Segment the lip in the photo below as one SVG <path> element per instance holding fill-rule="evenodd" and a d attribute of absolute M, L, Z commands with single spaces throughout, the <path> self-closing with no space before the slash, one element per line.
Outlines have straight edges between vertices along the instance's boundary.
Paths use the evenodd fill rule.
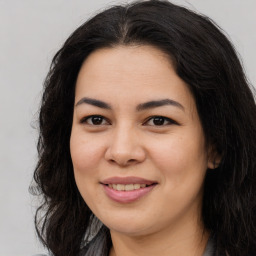
<path fill-rule="evenodd" d="M 112 177 L 102 181 L 101 184 L 107 196 L 112 200 L 119 203 L 131 203 L 138 200 L 147 195 L 153 190 L 158 183 L 156 181 L 148 180 L 138 177 Z M 127 191 L 121 191 L 115 190 L 107 185 L 109 184 L 125 184 L 123 185 L 130 184 L 146 184 L 147 186 L 148 187 L 140 188 L 135 190 Z"/>
<path fill-rule="evenodd" d="M 140 177 L 130 176 L 128 177 L 111 177 L 104 180 L 101 183 L 105 185 L 110 184 L 125 184 L 123 185 L 130 184 L 144 184 L 149 185 L 156 184 L 157 182 L 153 180 L 148 180 Z"/>

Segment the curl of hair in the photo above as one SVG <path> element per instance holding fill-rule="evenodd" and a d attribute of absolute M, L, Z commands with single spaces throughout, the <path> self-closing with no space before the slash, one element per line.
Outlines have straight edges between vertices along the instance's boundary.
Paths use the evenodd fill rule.
<path fill-rule="evenodd" d="M 105 253 L 109 250 L 111 243 L 108 229 L 103 226 L 93 240 L 89 241 L 95 227 L 93 214 L 82 198 L 75 183 L 69 145 L 72 123 L 76 79 L 82 63 L 91 52 L 103 47 L 114 47 L 118 45 L 153 45 L 170 56 L 178 76 L 187 83 L 194 97 L 207 141 L 221 157 L 221 164 L 214 170 L 207 170 L 204 186 L 204 194 L 202 210 L 202 218 L 206 229 L 213 233 L 216 239 L 218 254 L 241 256 L 256 253 L 256 160 L 256 108 L 253 95 L 233 46 L 218 26 L 207 17 L 166 1 L 148 0 L 121 6 L 114 6 L 98 14 L 78 28 L 67 40 L 55 56 L 45 82 L 39 118 L 40 130 L 38 145 L 39 160 L 35 170 L 34 177 L 38 192 L 43 195 L 43 204 L 38 208 L 35 220 L 38 234 L 41 240 L 55 256 L 77 256 L 82 246 L 87 242 L 84 252 L 93 256 L 92 247 L 97 251 L 96 246 L 105 234 Z"/>

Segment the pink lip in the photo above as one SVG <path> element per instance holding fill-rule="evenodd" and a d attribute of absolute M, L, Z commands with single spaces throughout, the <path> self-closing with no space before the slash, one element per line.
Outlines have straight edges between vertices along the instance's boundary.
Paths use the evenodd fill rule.
<path fill-rule="evenodd" d="M 148 194 L 157 184 L 157 182 L 148 180 L 142 178 L 136 177 L 113 177 L 107 179 L 102 182 L 101 183 L 107 196 L 111 199 L 119 203 L 130 203 L 140 199 L 141 198 Z M 148 185 L 147 187 L 134 190 L 130 191 L 119 191 L 115 190 L 107 185 L 108 184 L 144 184 Z"/>
<path fill-rule="evenodd" d="M 148 180 L 147 180 L 143 178 L 131 176 L 129 177 L 111 177 L 106 179 L 101 182 L 103 184 L 135 184 L 142 184 L 151 185 L 157 183 L 156 181 Z"/>

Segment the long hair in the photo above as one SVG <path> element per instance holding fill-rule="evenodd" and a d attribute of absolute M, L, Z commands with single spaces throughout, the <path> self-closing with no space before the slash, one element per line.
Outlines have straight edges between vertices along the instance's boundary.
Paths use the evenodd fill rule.
<path fill-rule="evenodd" d="M 114 6 L 98 14 L 75 30 L 54 57 L 45 82 L 39 118 L 38 162 L 34 174 L 38 194 L 43 197 L 43 201 L 36 214 L 35 221 L 38 234 L 41 240 L 55 256 L 77 256 L 83 244 L 87 242 L 85 253 L 91 250 L 104 236 L 106 245 L 103 249 L 105 256 L 111 245 L 108 229 L 103 226 L 93 240 L 95 217 L 80 195 L 75 183 L 69 145 L 72 123 L 76 79 L 82 63 L 93 51 L 105 47 L 114 47 L 118 45 L 152 45 L 168 54 L 174 65 L 177 75 L 187 83 L 194 97 L 207 142 L 221 158 L 221 162 L 215 170 L 207 170 L 204 186 L 204 193 L 202 209 L 202 218 L 205 228 L 215 235 L 217 246 L 217 253 L 235 256 L 243 256 L 256 251 L 256 108 L 253 94 L 244 74 L 241 64 L 233 46 L 218 26 L 207 17 L 166 1 L 150 0 L 136 2 L 122 6 Z"/>

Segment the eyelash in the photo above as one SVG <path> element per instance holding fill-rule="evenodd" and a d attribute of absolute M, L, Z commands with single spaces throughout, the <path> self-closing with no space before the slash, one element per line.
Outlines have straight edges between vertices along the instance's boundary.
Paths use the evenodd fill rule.
<path fill-rule="evenodd" d="M 172 119 L 162 116 L 153 116 L 149 117 L 146 121 L 146 122 L 143 123 L 143 125 L 147 125 L 145 124 L 151 121 L 153 122 L 158 120 L 159 121 L 161 121 L 159 122 L 163 124 L 153 124 L 149 126 L 156 126 L 158 127 L 163 126 L 176 124 L 177 125 L 178 123 Z"/>
<path fill-rule="evenodd" d="M 100 115 L 90 115 L 92 116 L 88 116 L 86 117 L 81 119 L 80 123 L 85 124 L 91 125 L 93 126 L 106 125 L 106 124 L 101 124 L 103 123 L 97 124 L 93 124 L 92 122 L 92 118 L 99 118 L 106 121 L 104 122 L 107 122 L 107 126 L 108 125 L 111 124 L 106 118 Z M 91 123 L 88 122 L 88 120 L 90 120 L 91 118 Z"/>
<path fill-rule="evenodd" d="M 175 121 L 169 118 L 162 116 L 150 116 L 143 124 L 144 127 L 146 125 L 159 127 L 163 126 L 176 124 L 177 125 L 179 124 Z M 99 115 L 92 115 L 81 119 L 80 123 L 85 124 L 91 125 L 94 126 L 106 125 L 110 125 L 111 124 L 110 121 L 103 116 Z M 98 118 L 102 120 L 100 121 L 105 121 L 106 123 L 93 124 L 92 119 L 93 118 Z M 155 121 L 159 122 L 160 120 L 160 124 L 152 123 L 154 124 L 147 124 L 151 121 L 153 122 Z M 90 122 L 87 120 L 91 120 Z"/>

